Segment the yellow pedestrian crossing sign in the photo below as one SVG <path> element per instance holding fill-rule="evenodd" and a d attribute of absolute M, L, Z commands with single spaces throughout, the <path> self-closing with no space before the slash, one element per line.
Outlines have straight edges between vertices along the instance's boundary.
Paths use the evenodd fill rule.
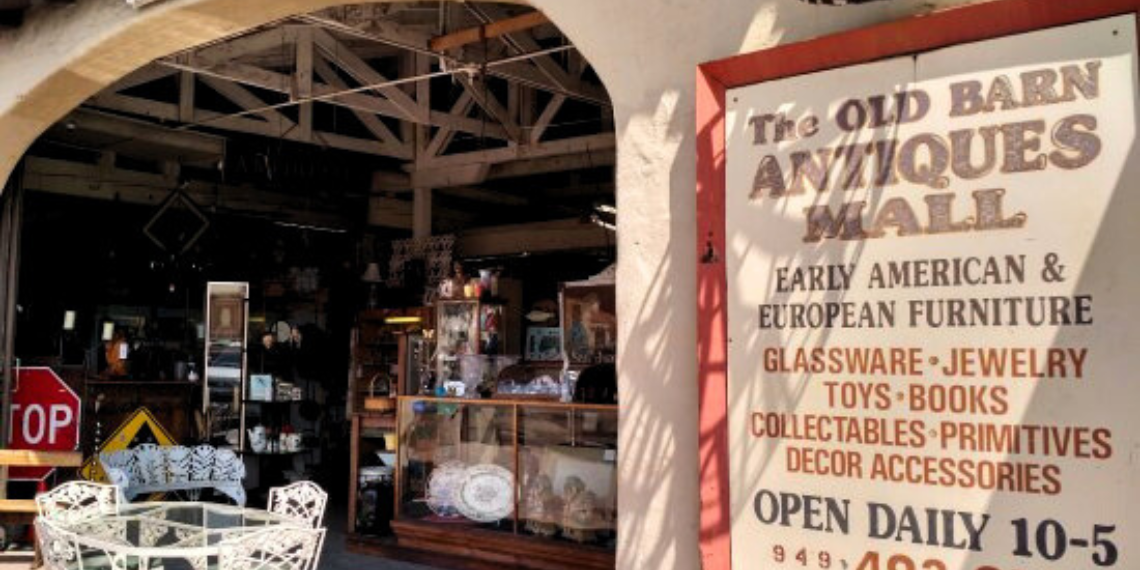
<path fill-rule="evenodd" d="M 87 480 L 105 482 L 106 476 L 98 459 L 100 454 L 128 449 L 142 443 L 153 443 L 164 446 L 178 445 L 147 408 L 141 406 L 106 439 L 95 453 L 84 462 L 79 472 L 81 477 Z"/>

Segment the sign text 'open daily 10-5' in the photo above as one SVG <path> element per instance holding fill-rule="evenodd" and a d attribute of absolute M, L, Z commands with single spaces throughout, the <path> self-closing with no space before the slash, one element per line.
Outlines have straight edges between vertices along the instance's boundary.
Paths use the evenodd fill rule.
<path fill-rule="evenodd" d="M 1134 17 L 1117 17 L 729 89 L 726 99 L 726 270 L 728 286 L 729 432 L 733 567 L 875 570 L 1036 570 L 1087 568 L 1140 568 L 1140 414 L 1139 301 L 1140 174 L 1136 160 L 1136 37 Z"/>

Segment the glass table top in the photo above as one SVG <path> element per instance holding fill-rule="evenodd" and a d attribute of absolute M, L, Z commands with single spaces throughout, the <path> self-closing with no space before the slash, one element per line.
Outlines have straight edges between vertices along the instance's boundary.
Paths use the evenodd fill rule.
<path fill-rule="evenodd" d="M 99 548 L 108 552 L 151 559 L 181 559 L 194 561 L 193 567 L 200 567 L 204 558 L 217 556 L 224 540 L 271 526 L 280 525 L 298 526 L 303 524 L 288 517 L 257 509 L 209 503 L 181 502 L 147 502 L 120 506 L 120 513 L 103 515 L 66 525 L 64 529 L 75 536 L 76 540 Z"/>

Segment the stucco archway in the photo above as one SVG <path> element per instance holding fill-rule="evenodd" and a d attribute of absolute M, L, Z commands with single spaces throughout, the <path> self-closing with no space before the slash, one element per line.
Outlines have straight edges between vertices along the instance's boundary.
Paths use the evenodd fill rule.
<path fill-rule="evenodd" d="M 0 191 L 28 149 L 45 131 L 90 98 L 129 74 L 164 56 L 236 36 L 246 31 L 294 16 L 341 5 L 358 3 L 341 0 L 186 0 L 167 2 L 137 12 L 120 2 L 103 1 L 95 5 L 81 4 L 28 21 L 33 30 L 24 30 L 16 40 L 0 37 L 0 54 L 7 48 L 30 55 L 33 60 L 20 62 L 0 56 L 0 76 L 21 78 L 22 87 L 9 92 L 25 91 L 5 99 L 8 93 L 0 94 L 0 132 L 5 133 L 0 145 Z M 602 47 L 595 50 L 579 49 L 588 60 L 590 52 L 606 52 Z M 517 0 L 499 0 L 506 3 L 528 4 Z M 375 0 L 378 4 L 397 0 Z"/>
<path fill-rule="evenodd" d="M 976 0 L 883 1 L 844 7 L 825 7 L 798 0 L 673 0 L 651 3 L 635 0 L 529 0 L 571 37 L 602 78 L 613 102 L 618 153 L 616 198 L 622 212 L 618 272 L 619 345 L 623 347 L 618 364 L 621 411 L 618 569 L 694 569 L 726 562 L 700 558 L 698 535 L 717 537 L 729 514 L 720 506 L 699 504 L 698 485 L 711 466 L 698 464 L 696 309 L 697 229 L 695 219 L 695 71 L 697 63 Z M 121 0 L 82 0 L 70 5 L 49 5 L 29 16 L 22 29 L 0 35 L 0 180 L 4 180 L 31 142 L 46 128 L 89 96 L 120 77 L 154 58 L 285 16 L 346 3 L 342 0 L 169 0 L 135 13 Z"/>

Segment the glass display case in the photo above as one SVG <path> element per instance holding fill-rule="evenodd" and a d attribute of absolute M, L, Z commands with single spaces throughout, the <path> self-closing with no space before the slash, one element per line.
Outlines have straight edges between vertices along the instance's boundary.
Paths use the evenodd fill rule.
<path fill-rule="evenodd" d="M 474 400 L 401 396 L 398 422 L 400 432 L 397 519 L 437 525 L 461 532 L 465 529 L 490 530 L 575 545 L 612 549 L 616 543 L 617 451 L 617 406 L 500 400 Z"/>
<path fill-rule="evenodd" d="M 475 300 L 464 301 L 445 301 L 438 303 L 437 315 L 435 364 L 437 389 L 448 396 L 471 397 L 477 395 L 469 389 L 473 383 L 471 376 L 479 363 L 469 357 L 477 355 L 498 355 L 503 351 L 503 305 L 483 303 Z"/>

